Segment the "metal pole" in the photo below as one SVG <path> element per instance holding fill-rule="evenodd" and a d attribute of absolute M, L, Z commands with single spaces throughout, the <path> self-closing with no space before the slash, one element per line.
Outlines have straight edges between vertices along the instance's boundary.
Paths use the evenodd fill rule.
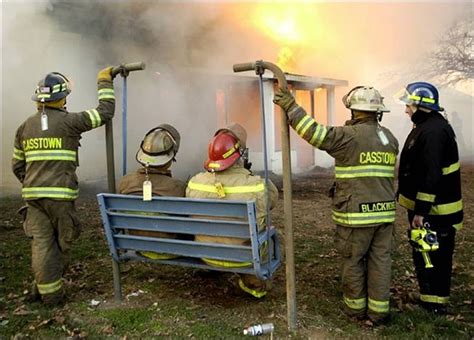
<path fill-rule="evenodd" d="M 114 299 L 116 303 L 120 303 L 122 298 L 121 291 L 121 278 L 120 267 L 120 263 L 118 262 L 114 259 L 112 259 L 113 274 L 114 288 Z"/>
<path fill-rule="evenodd" d="M 289 128 L 287 120 L 286 113 L 282 111 L 281 120 L 281 134 L 283 179 L 285 227 L 286 271 L 287 305 L 288 326 L 290 331 L 296 330 L 296 288 L 294 264 L 293 227 L 292 198 L 291 167 L 290 145 L 289 134 Z M 234 72 L 240 72 L 254 70 L 261 68 L 269 69 L 278 80 L 279 87 L 283 89 L 287 89 L 287 82 L 284 74 L 280 68 L 276 65 L 265 61 L 258 61 L 256 62 L 237 64 L 233 65 Z"/>
<path fill-rule="evenodd" d="M 114 148 L 113 127 L 113 120 L 107 121 L 105 126 L 106 136 L 106 151 L 107 165 L 107 169 L 108 189 L 109 193 L 116 193 L 115 174 Z"/>
<path fill-rule="evenodd" d="M 286 277 L 287 299 L 287 308 L 288 326 L 290 331 L 294 331 L 296 328 L 296 286 L 294 262 L 294 242 L 292 204 L 291 163 L 289 129 L 286 113 L 282 111 L 281 120 L 281 135 L 282 151 L 283 173 L 284 207 L 285 233 L 285 242 L 286 250 L 285 254 L 286 262 Z"/>
<path fill-rule="evenodd" d="M 123 78 L 123 83 L 122 106 L 122 160 L 122 176 L 125 176 L 127 172 L 127 78 L 125 75 Z"/>
<path fill-rule="evenodd" d="M 265 183 L 265 202 L 266 208 L 265 221 L 265 225 L 267 233 L 268 260 L 270 264 L 273 257 L 273 248 L 270 242 L 270 233 L 271 221 L 269 193 L 268 163 L 268 157 L 267 140 L 266 127 L 265 110 L 264 97 L 263 80 L 262 76 L 264 72 L 264 68 L 260 68 L 256 71 L 259 77 L 260 101 L 261 106 L 262 118 L 263 142 L 264 179 Z"/>

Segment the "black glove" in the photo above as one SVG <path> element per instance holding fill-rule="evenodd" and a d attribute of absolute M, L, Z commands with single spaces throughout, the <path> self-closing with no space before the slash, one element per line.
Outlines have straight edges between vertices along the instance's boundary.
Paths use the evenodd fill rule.
<path fill-rule="evenodd" d="M 276 105 L 280 106 L 286 113 L 299 106 L 297 105 L 293 96 L 288 89 L 281 89 L 281 88 L 275 93 L 273 101 Z"/>

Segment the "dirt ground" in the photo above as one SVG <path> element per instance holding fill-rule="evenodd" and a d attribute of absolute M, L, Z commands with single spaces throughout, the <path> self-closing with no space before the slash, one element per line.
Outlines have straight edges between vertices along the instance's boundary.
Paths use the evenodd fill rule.
<path fill-rule="evenodd" d="M 406 215 L 400 207 L 397 214 L 391 305 L 394 320 L 388 326 L 374 327 L 368 322 L 353 322 L 340 313 L 339 306 L 341 297 L 338 255 L 333 247 L 333 226 L 327 192 L 333 181 L 330 172 L 313 171 L 293 178 L 294 231 L 298 329 L 296 333 L 287 332 L 285 270 L 284 263 L 274 278 L 272 291 L 261 301 L 244 295 L 235 285 L 235 277 L 192 269 L 136 263 L 123 265 L 123 281 L 124 303 L 119 307 L 113 304 L 111 261 L 104 236 L 94 192 L 84 189 L 77 205 L 83 224 L 83 233 L 75 245 L 72 264 L 66 276 L 67 302 L 63 307 L 47 308 L 27 300 L 31 279 L 29 242 L 23 234 L 20 218 L 15 212 L 22 204 L 18 197 L 1 198 L 0 238 L 0 338 L 57 337 L 85 338 L 110 336 L 117 338 L 152 337 L 233 338 L 241 336 L 243 327 L 258 323 L 271 322 L 275 324 L 275 338 L 346 338 L 350 337 L 427 338 L 473 338 L 474 310 L 472 293 L 474 286 L 474 272 L 473 259 L 474 233 L 472 229 L 474 189 L 474 167 L 465 167 L 462 174 L 465 211 L 464 228 L 458 233 L 450 314 L 446 317 L 434 317 L 416 307 L 417 286 L 410 255 L 410 248 L 406 240 Z M 283 249 L 284 244 L 282 192 L 280 201 L 272 213 L 273 224 L 279 228 Z M 272 178 L 277 185 L 281 185 L 281 179 L 276 176 Z"/>

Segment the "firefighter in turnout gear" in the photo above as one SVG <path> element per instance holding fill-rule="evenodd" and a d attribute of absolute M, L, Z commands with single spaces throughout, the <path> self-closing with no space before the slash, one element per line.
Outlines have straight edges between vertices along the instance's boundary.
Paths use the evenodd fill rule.
<path fill-rule="evenodd" d="M 218 131 L 208 145 L 208 159 L 203 166 L 207 171 L 198 174 L 191 178 L 186 189 L 186 197 L 231 200 L 256 201 L 257 221 L 261 231 L 265 227 L 266 202 L 265 181 L 259 176 L 253 175 L 250 170 L 245 168 L 243 156 L 247 154 L 242 145 L 246 145 L 246 132 L 239 124 L 234 124 L 225 129 Z M 239 278 L 238 285 L 245 292 L 257 298 L 265 296 L 269 288 L 269 282 L 261 280 L 253 275 L 242 274 Z M 215 242 L 231 244 L 247 244 L 251 241 L 231 237 L 225 238 L 206 235 L 196 235 L 195 240 L 203 242 Z M 213 267 L 237 267 L 250 266 L 252 263 L 229 262 L 206 258 L 202 260 Z M 278 198 L 278 191 L 273 183 L 269 180 L 268 193 L 270 209 L 274 207 Z"/>
<path fill-rule="evenodd" d="M 70 113 L 65 109 L 66 97 L 71 92 L 68 79 L 62 74 L 55 72 L 50 73 L 40 81 L 32 99 L 36 102 L 37 112 L 29 117 L 16 131 L 12 163 L 13 172 L 22 184 L 22 196 L 28 206 L 23 229 L 32 242 L 32 266 L 34 274 L 33 292 L 34 298 L 41 298 L 45 304 L 61 303 L 63 296 L 63 275 L 68 265 L 72 243 L 80 235 L 80 224 L 74 205 L 79 193 L 76 172 L 78 164 L 78 151 L 81 134 L 102 125 L 114 116 L 115 98 L 111 72 L 112 68 L 108 67 L 100 71 L 97 76 L 99 105 L 95 108 L 77 113 Z"/>
<path fill-rule="evenodd" d="M 149 131 L 145 136 L 137 152 L 136 157 L 137 161 L 143 166 L 134 173 L 128 174 L 121 179 L 119 186 L 119 193 L 124 194 L 129 194 L 142 195 L 147 189 L 144 190 L 144 186 L 151 185 L 151 193 L 156 196 L 165 196 L 184 197 L 185 193 L 186 184 L 179 180 L 172 178 L 170 167 L 176 161 L 175 157 L 179 149 L 180 141 L 180 134 L 174 127 L 168 124 L 162 124 L 157 127 Z M 155 237 L 162 238 L 178 238 L 177 234 L 152 231 L 131 231 L 130 229 L 129 233 L 134 235 Z M 153 259 L 169 259 L 177 257 L 170 254 L 164 254 L 144 251 L 139 253 L 143 256 Z"/>
<path fill-rule="evenodd" d="M 396 207 L 393 183 L 396 159 L 398 152 L 398 142 L 391 132 L 379 124 L 382 114 L 388 111 L 383 103 L 383 99 L 377 90 L 371 87 L 357 86 L 342 98 L 345 106 L 351 110 L 352 117 L 344 126 L 336 127 L 325 126 L 317 122 L 298 105 L 289 91 L 280 89 L 275 95 L 274 102 L 286 112 L 291 125 L 298 135 L 315 147 L 325 151 L 335 159 L 335 182 L 330 191 L 333 199 L 332 218 L 336 225 L 335 241 L 336 247 L 343 257 L 342 272 L 343 307 L 346 314 L 358 318 L 368 317 L 373 323 L 382 323 L 389 318 L 389 295 L 391 276 L 391 254 L 393 225 Z"/>
<path fill-rule="evenodd" d="M 452 260 L 455 243 L 455 232 L 462 227 L 463 217 L 463 206 L 461 192 L 460 164 L 455 133 L 447 121 L 439 112 L 445 110 L 439 106 L 439 95 L 437 90 L 431 83 L 417 82 L 408 85 L 402 92 L 400 99 L 406 104 L 406 111 L 414 125 L 406 140 L 400 157 L 398 199 L 399 204 L 407 209 L 411 228 L 422 228 L 425 223 L 429 224 L 432 231 L 436 232 L 440 248 L 429 253 L 433 268 L 425 268 L 421 252 L 413 250 L 413 258 L 419 284 L 421 306 L 437 314 L 445 314 L 450 294 L 450 289 L 452 269 Z"/>

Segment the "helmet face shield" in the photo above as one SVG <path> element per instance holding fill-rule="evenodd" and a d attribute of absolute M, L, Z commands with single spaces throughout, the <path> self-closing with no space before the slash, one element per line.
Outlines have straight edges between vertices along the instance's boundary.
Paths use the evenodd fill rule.
<path fill-rule="evenodd" d="M 394 96 L 394 98 L 400 102 L 400 104 L 409 105 L 415 105 L 415 103 L 410 99 L 410 95 L 406 88 L 401 88 Z"/>
<path fill-rule="evenodd" d="M 232 133 L 239 141 L 241 145 L 241 146 L 244 150 L 246 147 L 247 137 L 247 133 L 243 126 L 237 123 L 232 123 L 223 128 L 218 129 L 215 133 L 214 136 L 216 136 L 221 133 L 228 132 Z"/>

